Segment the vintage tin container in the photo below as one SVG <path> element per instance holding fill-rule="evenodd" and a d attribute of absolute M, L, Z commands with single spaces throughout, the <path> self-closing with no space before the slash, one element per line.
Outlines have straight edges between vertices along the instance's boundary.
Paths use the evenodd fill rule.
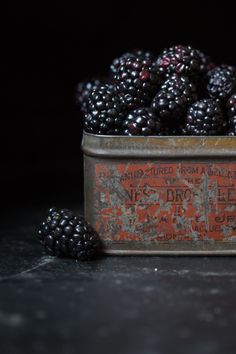
<path fill-rule="evenodd" d="M 101 136 L 84 133 L 82 146 L 84 153 L 85 194 L 85 216 L 97 230 L 104 243 L 106 254 L 236 254 L 236 137 L 139 137 L 117 136 Z"/>

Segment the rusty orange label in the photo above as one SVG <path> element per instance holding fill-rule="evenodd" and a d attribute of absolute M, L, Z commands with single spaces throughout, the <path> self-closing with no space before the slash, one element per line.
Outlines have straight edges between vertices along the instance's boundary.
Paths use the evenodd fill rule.
<path fill-rule="evenodd" d="M 232 242 L 236 241 L 236 163 L 205 163 L 199 162 L 189 163 L 132 163 L 112 164 L 96 163 L 95 171 L 96 215 L 96 227 L 100 235 L 110 240 L 117 241 L 165 242 L 198 241 L 206 240 L 211 241 L 223 241 Z"/>

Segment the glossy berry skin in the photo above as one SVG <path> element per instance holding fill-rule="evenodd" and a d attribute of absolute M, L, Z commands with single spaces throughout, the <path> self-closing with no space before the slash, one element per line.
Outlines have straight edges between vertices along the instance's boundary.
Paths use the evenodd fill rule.
<path fill-rule="evenodd" d="M 229 120 L 229 135 L 234 136 L 236 136 L 236 93 L 229 98 L 229 99 L 227 103 L 227 113 Z"/>
<path fill-rule="evenodd" d="M 49 255 L 72 257 L 81 260 L 87 260 L 93 257 L 99 250 L 101 246 L 98 236 L 94 229 L 87 223 L 83 217 L 76 217 L 71 211 L 66 209 L 60 210 L 53 208 L 51 208 L 45 221 L 40 226 L 38 230 L 37 236 L 40 242 L 44 247 L 46 251 Z"/>
<path fill-rule="evenodd" d="M 157 60 L 157 64 L 160 70 L 164 75 L 169 76 L 173 74 L 182 75 L 196 78 L 195 77 L 200 75 L 202 68 L 202 60 L 199 54 L 198 50 L 195 49 L 189 46 L 177 45 L 172 47 L 171 47 L 164 50 Z"/>
<path fill-rule="evenodd" d="M 160 132 L 161 127 L 160 120 L 153 111 L 149 108 L 140 108 L 130 112 L 124 122 L 124 134 L 127 135 L 140 135 L 147 136 L 158 135 Z"/>
<path fill-rule="evenodd" d="M 126 108 L 127 109 L 134 109 L 143 106 L 148 105 L 151 101 L 157 91 L 160 84 L 161 79 L 156 66 L 151 60 L 137 57 L 129 57 L 121 64 L 114 78 L 114 84 L 117 92 L 119 93 Z"/>
<path fill-rule="evenodd" d="M 186 115 L 187 110 L 191 103 L 197 100 L 196 88 L 190 81 L 187 77 L 181 76 L 174 74 L 163 83 L 160 90 L 154 98 L 151 105 L 152 108 L 161 119 L 163 127 L 176 127 L 182 122 Z"/>
<path fill-rule="evenodd" d="M 224 131 L 224 126 L 225 126 L 223 114 L 220 107 L 219 107 L 218 103 L 211 99 L 205 99 L 195 102 L 189 109 L 187 115 L 185 128 L 187 135 L 205 136 L 212 135 L 221 135 Z"/>
<path fill-rule="evenodd" d="M 123 65 L 128 58 L 137 58 L 149 60 L 154 60 L 154 55 L 150 52 L 148 50 L 148 52 L 141 50 L 133 50 L 133 51 L 125 53 L 119 57 L 114 59 L 111 65 L 110 69 L 113 77 L 117 74 L 119 69 L 121 65 Z"/>
<path fill-rule="evenodd" d="M 91 92 L 88 99 L 87 112 L 85 116 L 84 127 L 85 131 L 93 134 L 116 135 L 120 133 L 121 131 L 125 113 L 124 112 L 124 106 L 119 96 L 111 85 L 100 85 Z"/>
<path fill-rule="evenodd" d="M 216 67 L 208 72 L 206 77 L 207 83 L 207 88 L 206 86 L 208 97 L 212 98 L 218 102 L 218 103 L 223 105 L 228 99 L 236 90 L 236 70 L 234 67 L 226 65 L 222 65 L 217 67 Z"/>
<path fill-rule="evenodd" d="M 87 112 L 87 108 L 88 100 L 89 95 L 92 91 L 94 89 L 101 85 L 101 84 L 100 80 L 96 79 L 89 81 L 85 81 L 78 83 L 77 87 L 76 85 L 75 100 L 76 104 L 78 104 L 82 112 L 85 113 Z"/>

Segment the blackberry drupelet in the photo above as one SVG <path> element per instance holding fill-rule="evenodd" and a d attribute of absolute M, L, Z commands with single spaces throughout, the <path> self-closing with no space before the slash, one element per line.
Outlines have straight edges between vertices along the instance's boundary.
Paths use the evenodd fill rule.
<path fill-rule="evenodd" d="M 133 109 L 144 106 L 149 104 L 157 91 L 160 84 L 161 79 L 156 65 L 149 59 L 145 59 L 138 57 L 129 57 L 122 63 L 117 71 L 117 73 L 114 77 L 114 84 L 118 93 L 120 94 L 122 101 L 126 107 L 126 109 Z"/>
<path fill-rule="evenodd" d="M 188 76 L 195 78 L 201 73 L 202 64 L 202 60 L 198 50 L 194 49 L 189 46 L 178 45 L 171 47 L 164 50 L 157 60 L 157 64 L 160 70 L 164 75 L 169 76 L 173 74 L 183 75 Z"/>
<path fill-rule="evenodd" d="M 87 112 L 85 116 L 84 128 L 87 132 L 95 134 L 116 135 L 120 133 L 124 119 L 124 106 L 119 96 L 115 90 L 111 85 L 101 85 L 94 89 L 90 94 L 88 99 Z"/>
<path fill-rule="evenodd" d="M 151 52 L 147 52 L 142 50 L 133 50 L 133 51 L 125 53 L 121 56 L 119 58 L 115 58 L 112 63 L 110 68 L 113 76 L 117 74 L 119 69 L 121 65 L 123 65 L 126 60 L 131 57 L 134 58 L 138 58 L 150 60 L 154 60 L 154 56 Z"/>
<path fill-rule="evenodd" d="M 66 209 L 60 210 L 51 207 L 45 222 L 42 223 L 38 231 L 37 235 L 40 242 L 45 248 L 46 252 L 51 255 L 62 256 L 68 256 L 82 260 L 86 260 L 92 258 L 100 248 L 100 244 L 98 236 L 91 226 L 87 223 L 83 217 L 77 217 L 70 211 Z"/>
<path fill-rule="evenodd" d="M 127 135 L 141 135 L 145 136 L 158 135 L 160 132 L 161 127 L 160 120 L 153 111 L 149 108 L 140 108 L 130 112 L 124 122 L 124 134 Z"/>
<path fill-rule="evenodd" d="M 186 120 L 186 126 L 185 128 L 187 135 L 196 135 L 200 136 L 215 135 L 221 135 L 224 129 L 225 124 L 223 114 L 220 107 L 219 107 L 218 103 L 211 99 L 204 99 L 194 103 L 189 109 Z"/>
<path fill-rule="evenodd" d="M 229 99 L 227 103 L 227 113 L 229 120 L 229 135 L 236 136 L 236 93 L 229 98 Z"/>
<path fill-rule="evenodd" d="M 186 115 L 187 110 L 191 103 L 197 100 L 196 88 L 190 81 L 187 77 L 181 76 L 174 74 L 169 78 L 165 81 L 160 90 L 154 98 L 151 107 L 161 119 L 163 127 L 170 127 L 176 129 L 183 121 Z"/>
<path fill-rule="evenodd" d="M 207 73 L 206 82 L 207 80 L 207 93 L 209 97 L 215 99 L 218 103 L 223 104 L 227 101 L 227 100 L 236 90 L 236 68 L 226 65 L 223 65 L 216 67 L 211 70 Z"/>
<path fill-rule="evenodd" d="M 76 88 L 75 97 L 75 103 L 79 105 L 82 112 L 85 113 L 86 113 L 87 109 L 88 98 L 91 91 L 100 85 L 102 85 L 101 84 L 100 80 L 96 79 L 95 80 L 79 82 Z"/>

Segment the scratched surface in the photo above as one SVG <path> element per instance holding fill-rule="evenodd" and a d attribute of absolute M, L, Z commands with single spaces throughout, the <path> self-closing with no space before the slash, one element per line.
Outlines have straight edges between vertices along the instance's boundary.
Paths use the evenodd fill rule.
<path fill-rule="evenodd" d="M 213 248 L 215 243 L 222 244 L 222 250 L 227 243 L 236 244 L 236 163 L 232 162 L 166 162 L 127 162 L 117 163 L 104 160 L 95 166 L 96 183 L 94 197 L 94 203 L 89 207 L 94 209 L 94 223 L 98 231 L 108 243 L 110 241 L 122 244 L 132 241 L 130 248 L 135 249 L 135 244 L 149 246 L 150 251 L 155 248 L 162 249 L 160 244 L 176 244 L 181 250 L 181 243 L 185 245 L 184 247 L 204 249 Z"/>
<path fill-rule="evenodd" d="M 1 224 L 0 251 L 0 354 L 79 354 L 87 353 L 110 354 L 173 354 L 208 354 L 235 353 L 236 301 L 236 258 L 230 257 L 105 257 L 89 263 L 78 263 L 72 260 L 56 259 L 45 255 L 34 237 L 34 227 L 42 218 L 41 212 L 32 210 L 19 213 L 9 219 L 4 215 Z"/>

